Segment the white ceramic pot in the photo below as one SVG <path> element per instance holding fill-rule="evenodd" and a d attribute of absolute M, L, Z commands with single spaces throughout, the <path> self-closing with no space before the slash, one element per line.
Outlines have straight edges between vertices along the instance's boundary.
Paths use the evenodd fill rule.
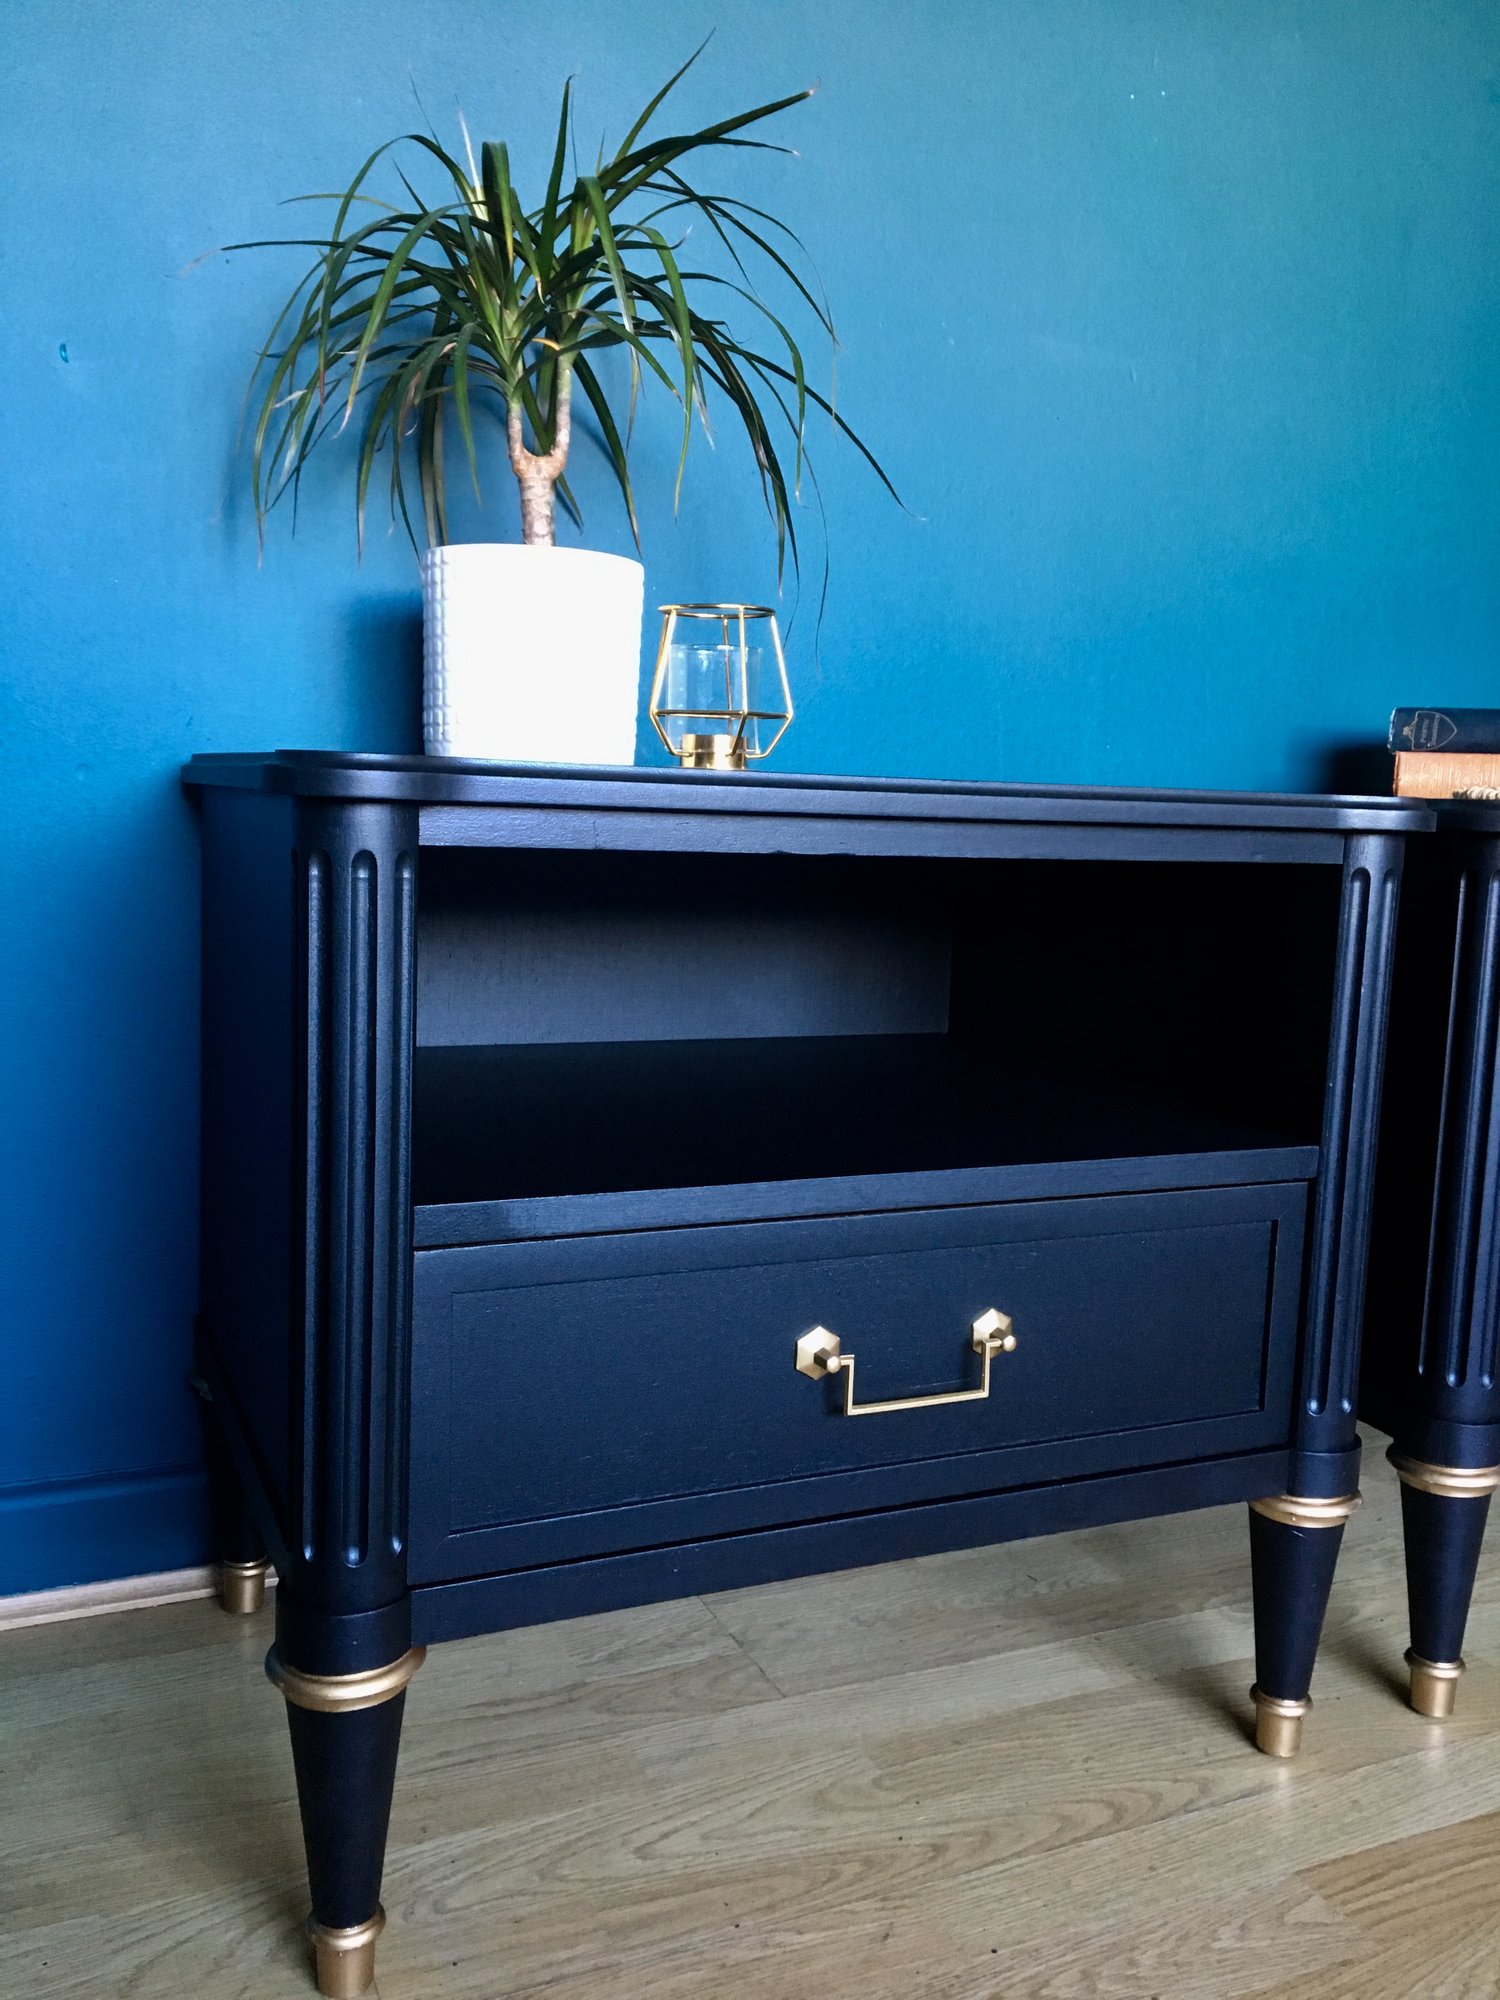
<path fill-rule="evenodd" d="M 634 758 L 639 701 L 644 572 L 641 563 L 616 555 L 576 549 L 476 543 L 438 546 L 422 558 L 424 617 L 424 743 L 428 754 L 507 761 L 628 765 Z"/>

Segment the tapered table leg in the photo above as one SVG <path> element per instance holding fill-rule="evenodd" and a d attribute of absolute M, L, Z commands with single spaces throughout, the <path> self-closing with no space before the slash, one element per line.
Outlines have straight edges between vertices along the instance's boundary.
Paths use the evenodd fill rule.
<path fill-rule="evenodd" d="M 250 1615 L 263 1608 L 270 1565 L 263 1539 L 251 1511 L 242 1481 L 234 1464 L 208 1386 L 201 1376 L 193 1375 L 190 1384 L 199 1400 L 214 1533 L 215 1573 L 218 1598 L 223 1610 L 234 1615 Z"/>
<path fill-rule="evenodd" d="M 1310 1686 L 1345 1523 L 1359 1502 L 1358 1493 L 1331 1499 L 1309 1499 L 1283 1496 L 1251 1503 L 1250 1519 L 1255 1635 L 1256 1681 L 1251 1691 L 1256 1711 L 1256 1746 L 1266 1754 L 1287 1759 L 1300 1750 L 1303 1720 L 1311 1705 Z"/>
<path fill-rule="evenodd" d="M 1500 1482 L 1500 1465 L 1470 1468 L 1439 1466 L 1410 1457 L 1394 1446 L 1388 1455 L 1401 1480 L 1411 1645 L 1406 1655 L 1410 1676 L 1410 1706 L 1431 1719 L 1446 1719 L 1454 1712 L 1458 1682 L 1463 1670 L 1462 1645 L 1492 1494 Z"/>
<path fill-rule="evenodd" d="M 312 1904 L 308 1929 L 315 1950 L 318 1990 L 330 2000 L 355 2000 L 373 1984 L 376 1940 L 385 1922 L 379 1898 L 407 1686 L 426 1655 L 414 1647 L 382 1667 L 336 1675 L 305 1673 L 283 1659 L 278 1645 L 267 1657 L 267 1672 L 286 1700 Z"/>

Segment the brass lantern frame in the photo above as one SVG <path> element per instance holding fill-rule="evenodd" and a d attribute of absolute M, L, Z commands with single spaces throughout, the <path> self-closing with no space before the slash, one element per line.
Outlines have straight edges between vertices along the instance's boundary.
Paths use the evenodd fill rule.
<path fill-rule="evenodd" d="M 685 768 L 739 770 L 772 754 L 796 715 L 777 620 L 772 607 L 747 603 L 680 603 L 659 605 L 663 620 L 649 704 L 650 719 L 664 747 Z M 680 620 L 718 623 L 725 660 L 724 708 L 720 709 L 676 709 L 664 706 L 662 700 L 671 648 L 676 641 Z M 783 703 L 777 710 L 750 706 L 748 683 L 749 624 L 763 621 L 768 627 Z M 724 731 L 683 731 L 678 745 L 673 744 L 664 725 L 671 720 L 724 721 Z M 752 721 L 780 724 L 767 744 L 750 749 L 746 732 Z M 735 687 L 736 656 L 739 686 Z"/>

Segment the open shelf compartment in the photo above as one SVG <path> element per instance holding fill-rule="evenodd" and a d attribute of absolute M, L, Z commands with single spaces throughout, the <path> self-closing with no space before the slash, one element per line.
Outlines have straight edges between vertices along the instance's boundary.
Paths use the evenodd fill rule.
<path fill-rule="evenodd" d="M 1208 870 L 1180 864 L 978 863 L 448 852 L 424 857 L 413 1156 L 418 1245 L 888 1207 L 1307 1178 L 1316 1172 L 1329 1003 L 1332 870 L 1283 871 L 1272 903 L 1262 869 Z M 1293 992 L 1277 975 L 1278 955 L 1298 930 L 1304 975 Z"/>

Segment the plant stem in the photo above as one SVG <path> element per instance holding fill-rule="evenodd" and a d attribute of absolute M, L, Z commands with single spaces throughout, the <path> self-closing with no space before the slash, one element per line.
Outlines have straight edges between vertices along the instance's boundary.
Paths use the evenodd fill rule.
<path fill-rule="evenodd" d="M 547 453 L 535 453 L 525 445 L 520 405 L 512 403 L 508 408 L 508 435 L 510 463 L 519 483 L 524 544 L 528 546 L 553 546 L 555 542 L 555 486 L 567 463 L 571 433 L 571 370 L 560 368 L 557 381 L 553 446 Z"/>

